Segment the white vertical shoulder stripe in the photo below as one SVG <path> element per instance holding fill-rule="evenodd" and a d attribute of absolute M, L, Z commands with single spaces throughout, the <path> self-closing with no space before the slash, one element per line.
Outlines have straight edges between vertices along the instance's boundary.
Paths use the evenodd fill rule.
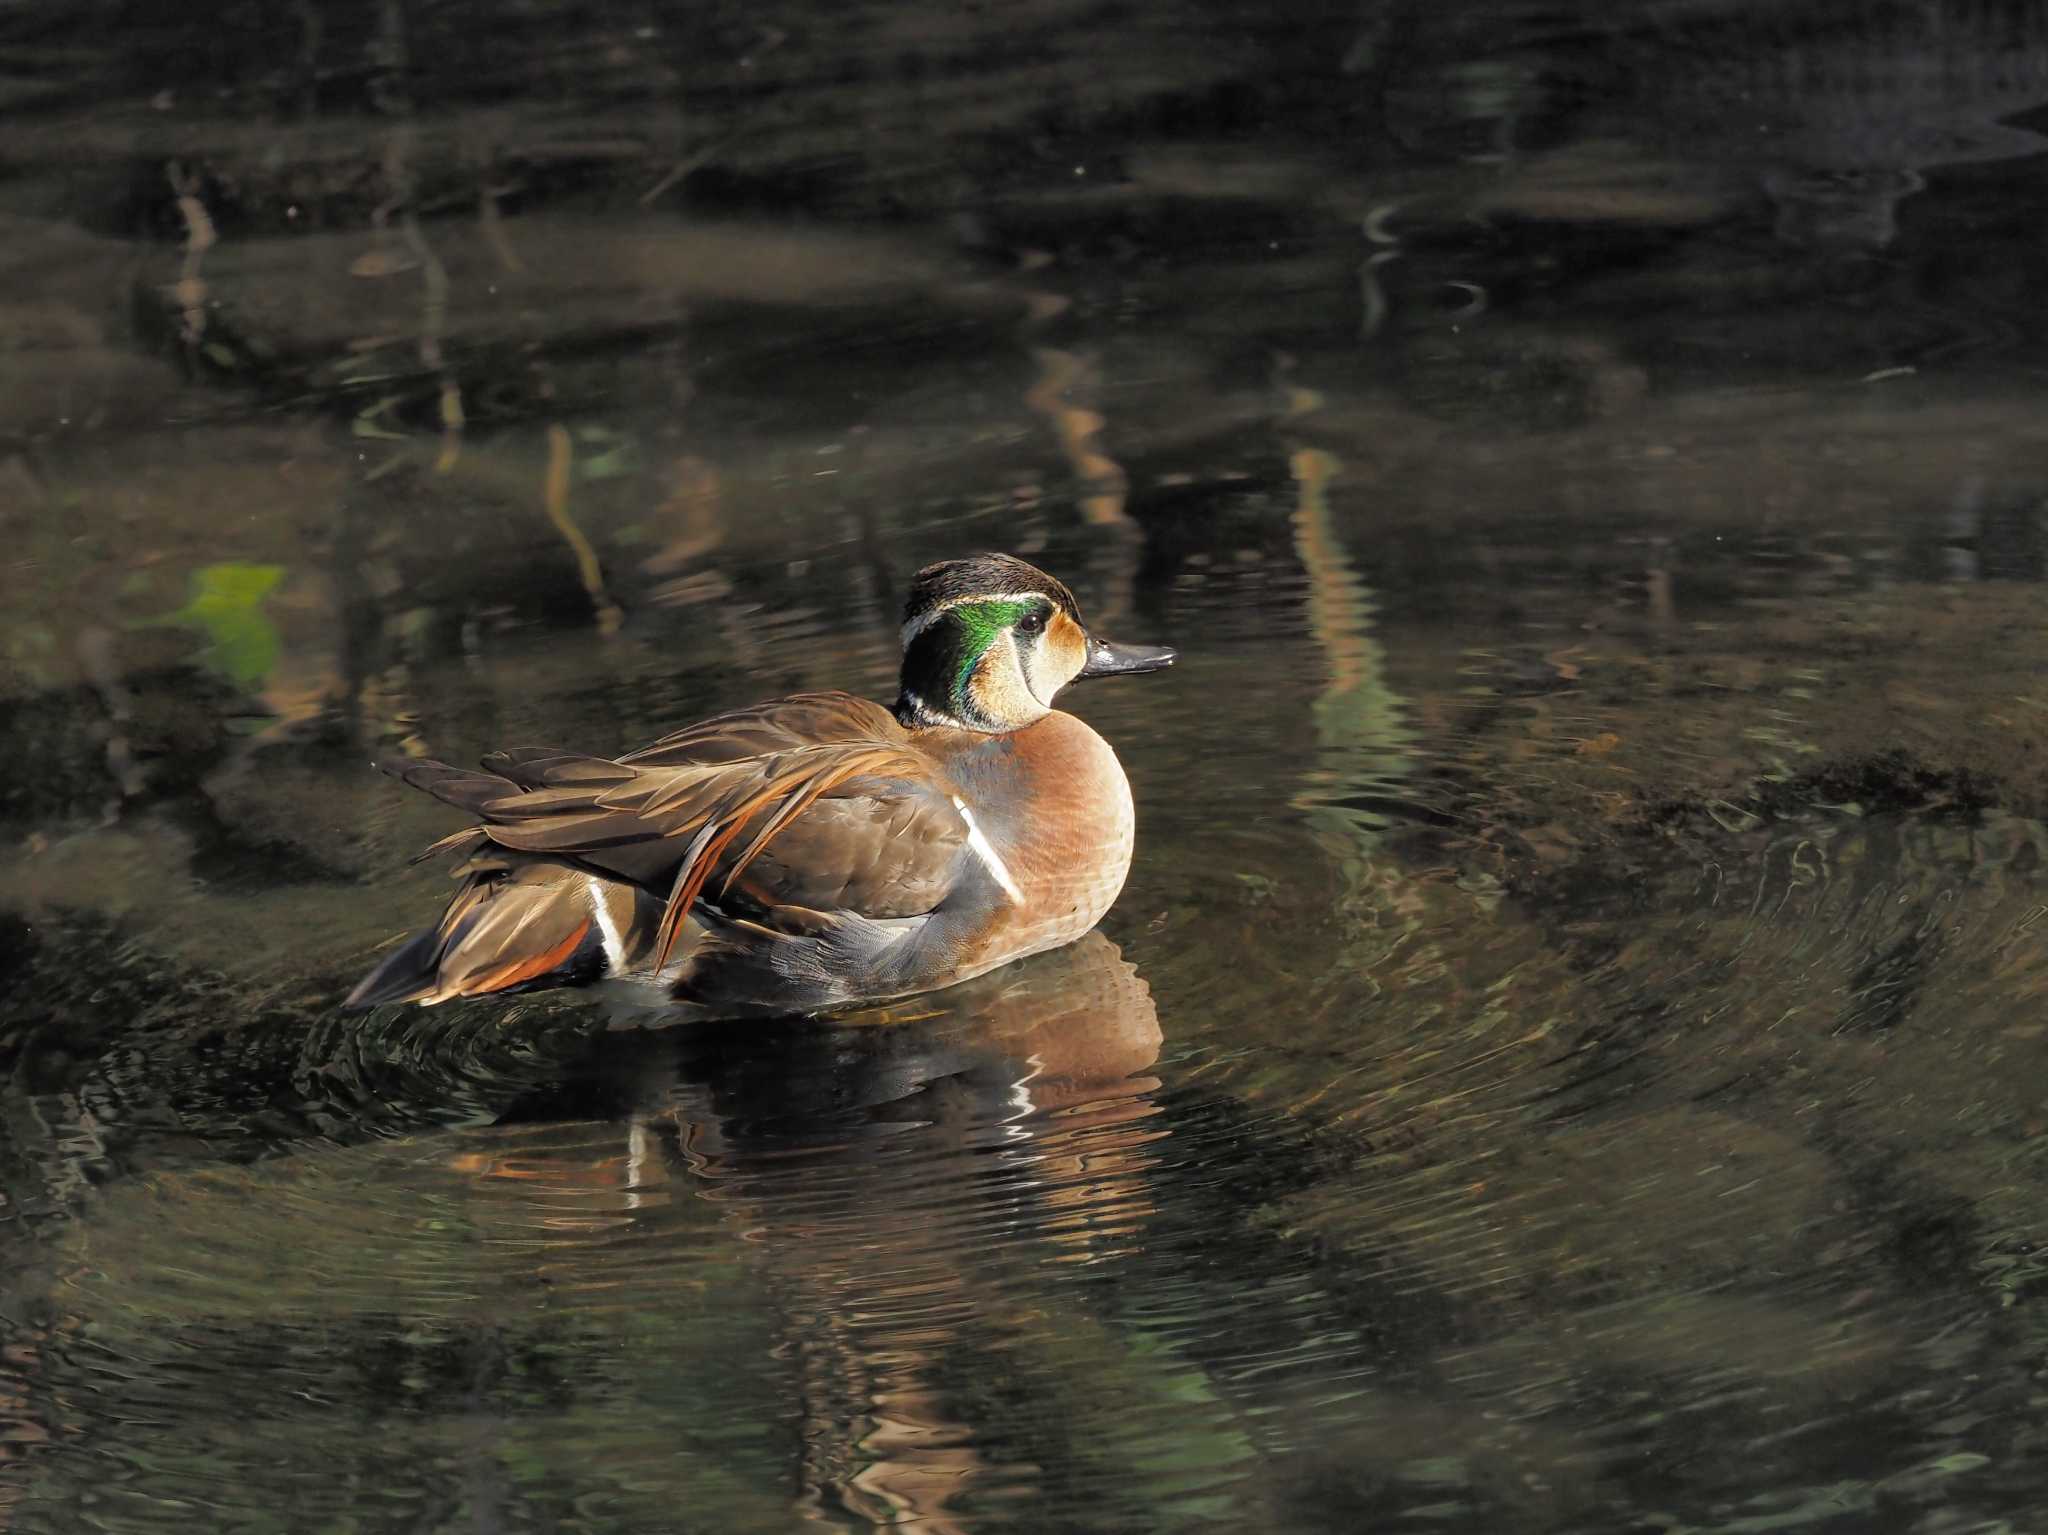
<path fill-rule="evenodd" d="M 619 975 L 624 967 L 624 946 L 618 924 L 608 904 L 602 882 L 594 876 L 585 875 L 586 891 L 593 915 L 601 931 L 609 972 L 613 976 Z"/>
<path fill-rule="evenodd" d="M 1020 907 L 1025 904 L 1025 897 L 1001 858 L 977 824 L 972 813 L 961 798 L 955 794 L 951 799 L 968 830 L 968 845 L 996 880 L 1013 904 Z"/>

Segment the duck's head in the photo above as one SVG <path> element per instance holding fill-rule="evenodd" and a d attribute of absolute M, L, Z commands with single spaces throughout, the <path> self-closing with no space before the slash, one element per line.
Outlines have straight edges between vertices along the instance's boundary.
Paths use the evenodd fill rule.
<path fill-rule="evenodd" d="M 930 565 L 917 574 L 904 608 L 902 680 L 895 713 L 908 726 L 949 726 L 999 734 L 1022 729 L 1049 713 L 1056 693 L 1079 678 L 1157 670 L 1174 662 L 1176 652 L 1166 647 L 1111 644 L 1088 633 L 1073 595 L 1062 583 L 1016 557 L 986 554 Z"/>

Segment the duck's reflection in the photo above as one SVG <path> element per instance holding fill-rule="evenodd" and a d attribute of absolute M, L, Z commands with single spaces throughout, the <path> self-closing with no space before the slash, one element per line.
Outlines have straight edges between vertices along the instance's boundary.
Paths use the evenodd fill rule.
<path fill-rule="evenodd" d="M 685 1196 L 709 1200 L 752 1251 L 786 1326 L 784 1347 L 799 1379 L 804 1513 L 817 1522 L 867 1521 L 934 1533 L 962 1529 L 959 1499 L 1030 1497 L 1037 1474 L 1025 1455 L 991 1452 L 975 1407 L 990 1355 L 1030 1344 L 1031 1333 L 1058 1327 L 1052 1284 L 1066 1266 L 1099 1262 L 1136 1244 L 1151 1208 L 1147 1176 L 1162 1129 L 1150 1100 L 1161 1033 L 1146 983 L 1099 932 L 1071 946 L 941 994 L 824 1023 L 706 1027 L 611 1037 L 572 1084 L 507 1116 L 528 1121 L 623 1118 L 623 1144 L 547 1137 L 459 1161 L 474 1176 L 544 1180 L 553 1226 L 572 1242 Z"/>

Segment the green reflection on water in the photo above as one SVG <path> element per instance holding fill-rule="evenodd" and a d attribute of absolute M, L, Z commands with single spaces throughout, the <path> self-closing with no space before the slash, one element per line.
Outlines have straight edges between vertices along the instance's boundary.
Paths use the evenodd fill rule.
<path fill-rule="evenodd" d="M 190 599 L 184 607 L 165 616 L 158 622 L 199 628 L 209 640 L 199 659 L 243 687 L 257 687 L 276 665 L 281 647 L 280 635 L 263 609 L 268 598 L 285 576 L 284 567 L 276 565 L 227 563 L 206 566 L 192 573 Z"/>

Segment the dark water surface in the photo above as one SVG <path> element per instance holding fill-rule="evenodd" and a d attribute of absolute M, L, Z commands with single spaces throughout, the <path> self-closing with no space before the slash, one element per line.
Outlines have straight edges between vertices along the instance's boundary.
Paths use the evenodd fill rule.
<path fill-rule="evenodd" d="M 1667 0 L 1271 7 L 1229 0 L 990 7 L 282 2 L 0 10 L 0 1531 L 790 1531 L 2017 1531 L 2048 1528 L 2048 263 L 2048 18 L 2028 4 Z M 1180 647 L 1182 666 L 1075 698 L 1125 758 L 1140 807 L 1137 863 L 1101 933 L 958 990 L 845 1021 L 624 1033 L 575 994 L 343 1016 L 335 1004 L 385 943 L 437 910 L 445 874 L 404 860 L 455 820 L 369 771 L 371 756 L 544 741 L 609 753 L 719 708 L 806 686 L 891 692 L 898 602 L 917 565 L 992 546 L 1065 575 L 1103 632 Z"/>

